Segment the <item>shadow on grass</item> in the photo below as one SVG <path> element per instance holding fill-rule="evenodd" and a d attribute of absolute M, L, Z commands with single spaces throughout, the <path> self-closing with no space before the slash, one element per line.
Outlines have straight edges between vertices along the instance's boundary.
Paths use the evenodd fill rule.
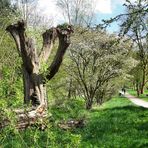
<path fill-rule="evenodd" d="M 117 107 L 106 109 L 102 109 L 102 111 L 106 111 L 111 110 L 109 111 L 114 110 L 120 110 L 133 111 L 147 111 L 148 109 L 143 107 L 130 105 L 128 105 L 126 106 Z M 97 109 L 92 109 L 91 112 L 101 112 Z"/>
<path fill-rule="evenodd" d="M 5 130 L 0 138 L 0 145 L 5 148 L 14 147 L 18 148 L 34 147 L 40 148 L 44 147 L 55 148 L 65 148 L 69 147 L 80 148 L 147 148 L 148 146 L 148 109 L 143 108 L 130 105 L 128 100 L 120 99 L 114 99 L 104 105 L 102 109 L 94 109 L 88 112 L 87 113 L 87 119 L 86 124 L 84 128 L 79 128 L 71 130 L 64 130 L 57 127 L 56 124 L 60 121 L 64 119 L 66 120 L 72 118 L 78 117 L 83 115 L 83 110 L 85 114 L 85 110 L 83 108 L 83 103 L 76 101 L 73 105 L 73 102 L 70 102 L 70 106 L 65 103 L 52 108 L 51 107 L 51 112 L 54 116 L 53 117 L 53 122 L 48 122 L 46 131 L 41 131 L 36 128 L 29 128 L 25 131 L 16 133 L 15 131 L 11 132 L 12 129 Z"/>
<path fill-rule="evenodd" d="M 144 108 L 140 107 L 132 106 L 124 106 L 122 107 L 117 107 L 109 109 L 99 110 L 92 110 L 90 113 L 91 117 L 87 124 L 86 128 L 83 129 L 82 140 L 84 145 L 89 145 L 89 147 L 138 147 L 145 148 L 143 147 L 148 147 L 148 142 L 147 138 L 148 134 L 148 110 Z"/>

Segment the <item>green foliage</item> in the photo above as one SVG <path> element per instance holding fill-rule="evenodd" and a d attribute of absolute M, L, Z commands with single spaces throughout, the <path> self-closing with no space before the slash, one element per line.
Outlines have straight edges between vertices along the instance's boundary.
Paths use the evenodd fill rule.
<path fill-rule="evenodd" d="M 48 110 L 49 116 L 45 122 L 47 127 L 43 132 L 39 127 L 39 123 L 23 131 L 18 131 L 15 126 L 17 121 L 13 112 L 11 111 L 16 107 L 20 107 L 23 103 L 23 86 L 21 68 L 21 62 L 14 44 L 8 35 L 5 31 L 5 27 L 18 17 L 12 11 L 8 12 L 5 6 L 7 6 L 7 1 L 1 1 L 6 3 L 2 12 L 0 15 L 1 16 L 0 41 L 0 98 L 0 118 L 1 122 L 5 117 L 11 121 L 10 125 L 0 130 L 0 147 L 5 148 L 13 147 L 18 148 L 36 147 L 39 148 L 45 147 L 54 148 L 72 148 L 70 147 L 79 148 L 84 147 L 88 148 L 101 147 L 147 147 L 148 143 L 147 138 L 148 132 L 148 128 L 147 124 L 148 120 L 148 111 L 145 109 L 140 107 L 136 107 L 125 98 L 114 98 L 100 106 L 95 106 L 92 110 L 88 111 L 85 110 L 85 102 L 80 96 L 82 96 L 82 90 L 78 96 L 76 93 L 75 98 L 66 99 L 67 97 L 69 86 L 67 82 L 75 77 L 79 73 L 68 73 L 76 70 L 71 60 L 67 55 L 62 67 L 61 67 L 59 72 L 54 79 L 47 84 L 48 90 L 48 101 L 49 106 Z M 82 49 L 84 49 L 81 55 L 86 54 L 85 60 L 83 59 L 81 64 L 91 58 L 90 55 L 97 56 L 100 58 L 94 65 L 93 60 L 88 61 L 90 64 L 86 70 L 86 76 L 84 80 L 88 82 L 89 86 L 93 85 L 99 75 L 100 81 L 103 77 L 102 72 L 104 69 L 116 73 L 119 77 L 109 80 L 109 83 L 104 83 L 97 92 L 96 99 L 101 93 L 105 93 L 105 101 L 111 98 L 111 95 L 115 93 L 120 85 L 120 82 L 124 84 L 124 77 L 127 77 L 127 72 L 134 65 L 132 59 L 127 58 L 127 55 L 130 43 L 121 42 L 117 45 L 118 41 L 113 35 L 109 35 L 105 32 L 100 35 L 97 31 L 93 33 L 93 30 L 84 31 L 80 29 L 80 33 L 74 34 L 72 42 L 76 49 L 75 54 Z M 84 119 L 85 122 L 85 126 L 81 128 L 75 128 L 64 130 L 59 127 L 59 123 L 68 121 L 74 119 Z M 34 36 L 37 40 L 39 53 L 42 45 L 41 42 L 42 40 L 40 35 L 41 31 L 37 27 L 35 31 L 32 27 L 27 30 L 31 37 Z M 71 91 L 76 91 L 73 89 L 81 90 L 81 85 L 80 87 L 76 81 L 73 81 L 74 86 Z M 97 67 L 98 67 L 98 71 L 93 75 L 90 70 L 92 65 Z M 68 24 L 64 24 L 57 27 L 63 30 L 67 28 Z M 42 67 L 42 73 L 47 69 L 47 65 L 43 64 Z M 51 62 L 55 54 L 55 47 L 51 57 Z M 115 65 L 111 66 L 113 62 Z M 68 72 L 66 69 L 68 65 Z M 80 58 L 78 55 L 77 59 Z"/>
<path fill-rule="evenodd" d="M 81 98 L 74 99 L 70 98 L 72 99 L 61 99 L 55 100 L 55 104 L 53 107 L 52 105 L 51 112 L 54 116 L 56 121 L 57 120 L 65 120 L 77 118 L 81 118 L 85 117 L 84 102 Z"/>
<path fill-rule="evenodd" d="M 129 56 L 130 50 L 130 42 L 126 43 L 121 39 L 119 43 L 119 39 L 113 34 L 109 34 L 102 30 L 89 29 L 84 31 L 82 34 L 76 31 L 72 39 L 72 44 L 69 52 L 70 60 L 70 64 L 68 63 L 67 70 L 69 74 L 72 81 L 72 88 L 75 88 L 75 92 L 86 100 L 86 105 L 91 106 L 93 102 L 98 102 L 96 103 L 101 104 L 105 101 L 111 98 L 115 93 L 120 85 L 119 83 L 119 79 L 126 80 L 130 69 L 135 65 L 132 64 L 134 59 Z"/>
<path fill-rule="evenodd" d="M 83 142 L 84 140 L 84 147 L 87 143 L 93 147 L 122 147 L 145 147 L 148 143 L 146 136 L 147 134 L 147 129 L 146 122 L 148 121 L 147 117 L 146 117 L 148 113 L 146 109 L 137 107 L 130 105 L 131 103 L 122 98 L 117 98 L 115 99 L 110 101 L 111 104 L 108 103 L 105 108 L 101 111 L 96 110 L 92 110 L 91 115 L 91 120 L 88 125 L 84 132 L 84 136 Z M 118 100 L 118 99 L 123 99 L 119 101 Z M 119 104 L 120 102 L 121 106 Z"/>
<path fill-rule="evenodd" d="M 51 148 L 63 148 L 72 147 L 77 148 L 86 147 L 90 148 L 91 147 L 112 147 L 116 148 L 121 147 L 146 147 L 148 144 L 147 138 L 148 130 L 147 124 L 148 120 L 148 110 L 141 107 L 136 107 L 130 102 L 125 98 L 114 98 L 101 106 L 100 108 L 96 107 L 89 111 L 84 111 L 84 103 L 81 99 L 63 101 L 63 105 L 61 102 L 57 107 L 50 108 L 49 111 L 52 115 L 47 122 L 47 128 L 43 131 L 39 130 L 37 127 L 33 127 L 29 128 L 24 131 L 19 132 L 13 127 L 8 127 L 2 130 L 1 129 L 0 141 L 1 147 L 14 147 L 18 148 L 21 146 L 22 148 L 31 147 L 36 147 L 40 148 L 44 146 Z M 83 128 L 77 129 L 65 130 L 61 129 L 57 126 L 60 121 L 67 120 L 73 118 L 78 118 L 81 112 L 85 113 L 85 118 L 86 122 Z"/>
<path fill-rule="evenodd" d="M 15 145 L 16 148 L 21 146 L 22 147 L 44 147 L 42 146 L 54 148 L 55 147 L 59 148 L 61 147 L 65 147 L 65 148 L 73 146 L 75 147 L 79 147 L 80 143 L 81 135 L 76 133 L 72 130 L 64 131 L 58 127 L 58 123 L 61 121 L 71 119 L 75 119 L 81 118 L 82 114 L 83 111 L 84 113 L 84 105 L 82 101 L 83 100 L 77 99 L 79 100 L 64 100 L 57 105 L 56 103 L 53 107 L 48 111 L 52 113 L 52 117 L 49 117 L 47 121 L 47 128 L 43 131 L 39 130 L 37 125 L 33 127 L 29 128 L 24 131 L 19 132 L 19 131 L 15 129 L 14 125 L 16 124 L 12 123 L 12 126 L 2 129 L 0 138 L 0 142 L 2 147 L 10 147 Z M 9 120 L 10 118 L 12 122 L 14 119 L 13 120 L 14 115 L 9 115 Z M 10 113 L 10 112 L 6 110 L 5 109 L 6 113 Z"/>
<path fill-rule="evenodd" d="M 14 43 L 8 34 L 6 33 L 5 28 L 14 21 L 17 17 L 17 15 L 14 9 L 14 8 L 9 0 L 3 1 L 4 0 L 0 1 L 0 8 L 1 6 L 0 13 L 0 62 L 0 105 L 3 107 L 12 107 L 16 106 L 21 103 L 20 98 L 22 98 L 23 94 L 22 93 L 22 81 L 20 75 L 21 74 L 20 67 L 21 63 Z"/>
<path fill-rule="evenodd" d="M 3 67 L 1 71 L 2 78 L 0 80 L 0 103 L 2 106 L 9 107 L 15 107 L 19 105 L 22 105 L 23 101 L 23 92 L 22 88 L 23 90 L 22 81 L 22 77 L 20 77 L 21 72 L 19 72 L 20 70 L 18 69 L 14 70 L 16 69 L 11 69 L 6 66 L 7 67 Z"/>
<path fill-rule="evenodd" d="M 129 1 L 131 0 L 126 0 L 126 2 L 124 4 L 126 11 L 126 13 L 117 15 L 117 16 L 108 20 L 103 20 L 104 24 L 100 26 L 106 27 L 110 24 L 116 21 L 120 22 L 120 35 L 129 35 L 131 39 L 132 36 L 135 40 L 134 36 L 136 30 L 140 31 L 138 35 L 141 34 L 141 37 L 139 38 L 144 37 L 145 38 L 147 33 L 145 32 L 148 32 L 144 30 L 147 30 L 147 25 L 145 25 L 147 22 L 147 10 L 148 12 L 147 1 L 145 0 L 138 0 L 134 2 Z"/>
<path fill-rule="evenodd" d="M 43 38 L 42 40 L 42 34 L 44 30 L 43 28 L 29 26 L 29 27 L 26 28 L 26 33 L 28 36 L 28 37 L 33 39 L 36 47 L 37 49 L 38 54 L 41 50 L 42 46 L 42 42 Z"/>
<path fill-rule="evenodd" d="M 68 29 L 66 28 L 70 25 L 67 23 L 65 23 L 63 24 L 59 25 L 56 27 L 63 30 Z"/>
<path fill-rule="evenodd" d="M 0 10 L 7 8 L 10 8 L 11 5 L 10 0 L 1 0 L 0 3 Z"/>
<path fill-rule="evenodd" d="M 146 89 L 145 89 L 143 94 L 140 94 L 138 98 L 141 98 L 143 100 L 148 101 L 148 95 L 147 97 L 148 93 L 148 90 Z M 133 95 L 133 96 L 137 97 L 137 92 L 136 91 L 132 89 L 128 89 L 129 94 Z"/>

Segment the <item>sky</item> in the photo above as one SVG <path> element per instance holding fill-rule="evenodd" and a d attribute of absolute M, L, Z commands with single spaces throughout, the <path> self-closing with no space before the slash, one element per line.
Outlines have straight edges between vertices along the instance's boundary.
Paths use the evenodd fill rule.
<path fill-rule="evenodd" d="M 97 24 L 101 23 L 101 20 L 104 19 L 108 19 L 117 15 L 121 13 L 124 13 L 125 9 L 123 6 L 123 2 L 124 4 L 125 0 L 94 0 L 96 5 L 95 6 L 95 12 L 96 16 L 95 19 L 95 24 Z M 49 18 L 52 19 L 54 23 L 52 24 L 55 26 L 60 23 L 65 21 L 61 11 L 56 5 L 56 0 L 39 0 L 38 3 L 38 5 L 42 13 Z M 118 31 L 119 28 L 117 24 L 115 23 L 108 28 L 108 29 L 110 32 L 114 32 Z M 133 2 L 136 0 L 131 0 L 129 1 Z"/>

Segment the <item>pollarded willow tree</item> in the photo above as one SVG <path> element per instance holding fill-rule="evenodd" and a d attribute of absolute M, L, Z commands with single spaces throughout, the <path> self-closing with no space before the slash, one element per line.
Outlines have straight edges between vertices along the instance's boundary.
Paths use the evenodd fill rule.
<path fill-rule="evenodd" d="M 19 54 L 22 58 L 23 81 L 24 83 L 24 102 L 25 104 L 29 104 L 31 103 L 34 109 L 33 114 L 32 116 L 36 116 L 38 114 L 42 115 L 45 111 L 47 107 L 46 83 L 46 82 L 52 79 L 58 71 L 60 66 L 62 62 L 63 57 L 67 49 L 70 44 L 70 36 L 73 31 L 72 26 L 66 24 L 57 26 L 56 28 L 52 28 L 48 30 L 47 30 L 42 34 L 43 40 L 43 44 L 40 53 L 38 53 L 36 48 L 35 45 L 35 41 L 31 38 L 27 37 L 26 30 L 26 25 L 24 21 L 19 21 L 18 23 L 8 26 L 6 29 L 12 36 L 15 41 L 18 51 Z M 47 69 L 46 73 L 41 73 L 40 70 L 42 66 L 43 63 L 46 64 L 50 56 L 54 43 L 56 39 L 59 39 L 59 42 L 57 51 L 55 56 L 53 60 Z"/>

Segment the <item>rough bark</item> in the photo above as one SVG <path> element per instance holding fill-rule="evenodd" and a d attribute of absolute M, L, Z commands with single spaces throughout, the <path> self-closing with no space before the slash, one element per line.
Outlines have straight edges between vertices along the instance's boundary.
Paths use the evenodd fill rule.
<path fill-rule="evenodd" d="M 93 100 L 94 99 L 87 99 L 86 104 L 86 109 L 89 110 L 92 108 Z"/>
<path fill-rule="evenodd" d="M 39 59 L 33 39 L 28 38 L 25 32 L 25 24 L 22 20 L 22 22 L 18 22 L 17 24 L 8 26 L 7 29 L 13 37 L 16 43 L 19 53 L 22 58 L 23 63 L 22 65 L 23 73 L 24 91 L 24 103 L 30 104 L 29 103 L 31 102 L 33 106 L 37 106 L 40 105 L 46 107 L 47 105 L 46 100 L 46 96 L 44 96 L 45 92 L 43 91 L 45 90 L 43 82 L 42 77 L 39 73 L 40 66 Z"/>
<path fill-rule="evenodd" d="M 73 33 L 73 30 L 71 26 L 68 26 L 67 28 L 63 30 L 63 29 L 58 28 L 57 31 L 57 35 L 59 39 L 59 44 L 58 49 L 53 61 L 49 67 L 48 69 L 49 73 L 46 78 L 49 80 L 53 78 L 54 76 L 58 71 L 63 59 L 64 53 L 65 55 L 66 50 L 70 44 L 70 35 L 72 31 Z"/>
<path fill-rule="evenodd" d="M 136 89 L 137 95 L 139 98 L 140 93 L 139 95 L 139 82 L 136 82 Z"/>
<path fill-rule="evenodd" d="M 146 74 L 145 69 L 144 67 L 143 72 L 142 81 L 140 91 L 141 94 L 145 93 L 144 92 L 145 80 L 145 78 Z"/>
<path fill-rule="evenodd" d="M 19 21 L 19 22 L 13 25 L 8 26 L 6 29 L 12 36 L 16 44 L 19 54 L 22 58 L 23 64 L 22 64 L 24 91 L 24 102 L 25 104 L 29 104 L 31 103 L 33 107 L 34 105 L 35 111 L 34 116 L 38 114 L 38 112 L 41 116 L 46 110 L 47 108 L 47 104 L 46 85 L 45 80 L 49 80 L 55 76 L 55 75 L 58 71 L 63 59 L 63 57 L 67 49 L 70 44 L 70 35 L 73 31 L 72 27 L 68 25 L 64 28 L 60 26 L 45 31 L 42 36 L 43 38 L 43 45 L 40 53 L 38 55 L 35 45 L 35 41 L 32 39 L 27 37 L 26 32 L 25 34 L 26 27 L 26 23 L 25 25 L 24 21 Z M 57 52 L 55 57 L 48 69 L 46 78 L 42 76 L 45 74 L 40 74 L 40 70 L 42 63 L 46 63 L 49 57 L 56 39 L 57 37 L 59 40 L 59 44 Z M 29 118 L 29 114 L 28 112 L 28 116 Z"/>

